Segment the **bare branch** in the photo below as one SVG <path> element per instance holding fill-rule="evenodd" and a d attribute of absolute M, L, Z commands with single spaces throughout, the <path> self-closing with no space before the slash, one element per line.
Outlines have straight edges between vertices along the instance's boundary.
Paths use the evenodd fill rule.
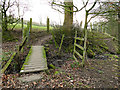
<path fill-rule="evenodd" d="M 84 6 L 80 9 L 79 10 L 76 6 L 72 5 L 66 5 L 58 4 L 54 2 L 53 1 L 51 5 L 53 5 L 51 6 L 55 5 L 63 7 L 73 7 L 77 10 L 73 11 L 69 10 L 65 8 L 66 11 L 71 12 L 79 12 L 80 11 L 87 6 L 89 0 L 88 0 Z M 58 11 L 58 10 L 57 9 L 57 11 Z"/>
<path fill-rule="evenodd" d="M 99 15 L 97 14 L 93 16 L 88 20 L 87 24 L 88 23 L 94 18 Z"/>
<path fill-rule="evenodd" d="M 100 12 L 88 13 L 91 14 L 103 14 L 111 12 L 115 12 L 117 11 L 110 10 L 108 11 Z"/>
<path fill-rule="evenodd" d="M 57 9 L 53 7 L 51 8 L 53 9 L 63 14 L 65 14 L 63 12 L 58 9 Z"/>
<path fill-rule="evenodd" d="M 88 12 L 92 10 L 95 6 L 98 0 L 95 0 L 94 4 L 92 6 L 88 11 L 87 9 Z"/>
<path fill-rule="evenodd" d="M 11 30 L 13 30 L 15 27 L 19 22 L 20 18 L 16 20 L 15 23 L 17 24 L 13 25 L 13 26 Z"/>
<path fill-rule="evenodd" d="M 7 8 L 4 10 L 6 11 L 11 7 L 15 5 L 15 0 L 11 5 L 10 1 L 11 0 L 9 0 Z"/>
<path fill-rule="evenodd" d="M 85 4 L 84 0 L 82 0 L 84 6 L 85 6 L 85 10 L 86 10 L 86 6 L 85 5 L 87 5 L 89 1 L 90 0 L 87 0 L 86 4 Z"/>

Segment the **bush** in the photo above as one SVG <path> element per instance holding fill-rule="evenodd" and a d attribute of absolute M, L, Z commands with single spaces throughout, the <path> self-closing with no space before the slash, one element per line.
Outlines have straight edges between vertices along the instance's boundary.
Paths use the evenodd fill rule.
<path fill-rule="evenodd" d="M 68 52 L 72 52 L 73 50 L 74 39 L 75 35 L 75 31 L 77 30 L 78 32 L 78 36 L 82 36 L 82 31 L 79 26 L 75 26 L 74 24 L 71 30 L 71 34 L 69 36 L 67 35 L 66 34 L 63 30 L 63 27 L 61 26 L 56 25 L 56 27 L 55 25 L 52 33 L 54 34 L 55 40 L 59 46 L 61 42 L 62 35 L 65 34 L 64 40 L 63 41 L 63 45 L 62 46 L 64 50 Z"/>

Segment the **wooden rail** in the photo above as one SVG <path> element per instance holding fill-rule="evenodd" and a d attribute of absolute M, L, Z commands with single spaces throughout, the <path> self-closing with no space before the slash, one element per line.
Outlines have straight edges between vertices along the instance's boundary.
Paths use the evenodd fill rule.
<path fill-rule="evenodd" d="M 17 52 L 14 52 L 13 54 L 7 62 L 3 68 L 2 67 L 1 73 L 4 73 L 5 71 L 8 67 L 16 55 L 20 52 L 22 48 L 25 44 L 27 40 L 27 37 L 26 37 L 23 42 L 19 45 Z"/>

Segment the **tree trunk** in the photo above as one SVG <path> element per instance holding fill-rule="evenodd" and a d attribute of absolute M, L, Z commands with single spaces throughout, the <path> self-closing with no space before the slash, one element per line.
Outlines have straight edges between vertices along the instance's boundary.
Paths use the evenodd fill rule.
<path fill-rule="evenodd" d="M 65 7 L 66 5 L 64 12 L 64 18 L 63 29 L 66 35 L 70 35 L 70 33 L 73 23 L 73 11 L 72 13 L 73 9 L 73 0 L 70 1 L 72 2 L 65 2 L 64 0 Z"/>
<path fill-rule="evenodd" d="M 2 6 L 2 29 L 3 33 L 4 31 L 8 31 L 7 22 L 7 10 L 5 8 L 6 1 L 5 0 Z"/>
<path fill-rule="evenodd" d="M 7 15 L 5 10 L 4 15 L 4 25 L 5 31 L 8 31 L 7 22 Z"/>
<path fill-rule="evenodd" d="M 85 22 L 84 29 L 87 30 L 87 29 L 88 21 L 87 23 L 88 15 L 88 11 L 86 10 Z"/>

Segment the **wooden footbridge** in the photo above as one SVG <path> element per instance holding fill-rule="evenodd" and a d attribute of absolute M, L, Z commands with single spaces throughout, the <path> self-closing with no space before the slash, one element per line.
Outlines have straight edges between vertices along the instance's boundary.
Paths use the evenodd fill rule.
<path fill-rule="evenodd" d="M 20 72 L 23 73 L 30 72 L 34 72 L 48 69 L 47 65 L 46 54 L 44 48 L 44 46 L 40 46 L 42 45 L 38 46 L 31 46 L 31 48 L 22 67 Z M 23 50 L 24 52 L 23 47 L 26 46 L 28 44 L 30 37 L 29 38 L 32 27 L 32 18 L 30 18 L 30 22 L 27 23 L 27 27 L 25 30 L 23 27 L 23 19 L 21 19 L 22 25 L 23 37 L 21 38 L 23 38 L 22 42 L 18 47 L 17 52 L 14 52 L 13 54 L 4 66 L 1 71 L 1 73 L 4 73 L 7 69 L 11 63 L 14 59 L 15 56 L 20 54 L 18 53 L 22 51 Z"/>
<path fill-rule="evenodd" d="M 34 72 L 48 69 L 47 64 L 46 56 L 44 48 L 44 46 L 32 46 L 26 59 L 25 63 L 23 65 L 23 67 L 22 67 L 20 72 L 22 73 L 25 72 Z"/>

